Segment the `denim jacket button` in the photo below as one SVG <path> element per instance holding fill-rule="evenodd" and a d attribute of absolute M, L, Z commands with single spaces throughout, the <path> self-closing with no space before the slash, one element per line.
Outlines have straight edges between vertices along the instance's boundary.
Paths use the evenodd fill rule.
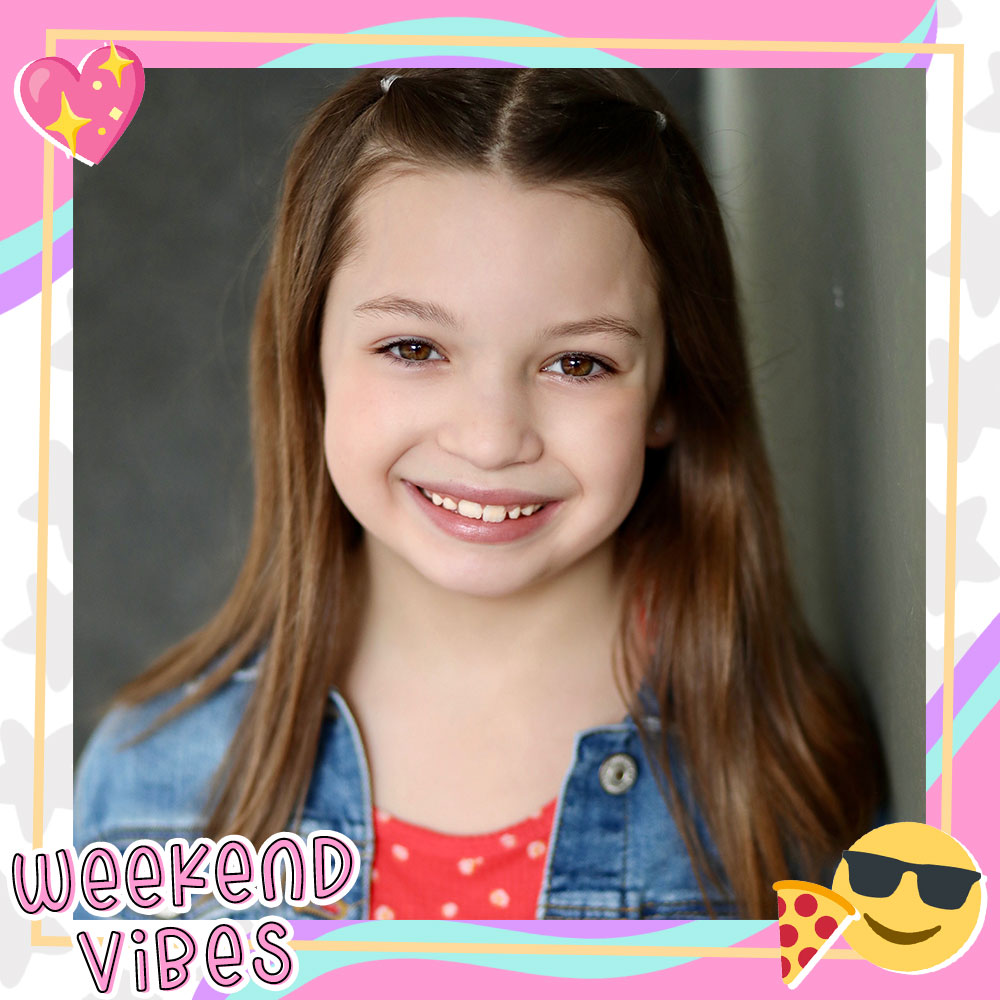
<path fill-rule="evenodd" d="M 606 758 L 599 768 L 599 777 L 600 783 L 605 792 L 612 795 L 619 795 L 628 791 L 635 783 L 637 776 L 637 766 L 633 757 L 624 753 L 616 753 Z"/>

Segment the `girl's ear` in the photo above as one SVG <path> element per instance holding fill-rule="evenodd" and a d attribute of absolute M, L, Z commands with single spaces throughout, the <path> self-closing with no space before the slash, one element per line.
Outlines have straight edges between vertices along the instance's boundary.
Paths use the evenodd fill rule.
<path fill-rule="evenodd" d="M 671 443 L 675 436 L 676 423 L 673 409 L 666 403 L 660 402 L 654 410 L 650 422 L 645 445 L 649 448 L 662 448 Z"/>

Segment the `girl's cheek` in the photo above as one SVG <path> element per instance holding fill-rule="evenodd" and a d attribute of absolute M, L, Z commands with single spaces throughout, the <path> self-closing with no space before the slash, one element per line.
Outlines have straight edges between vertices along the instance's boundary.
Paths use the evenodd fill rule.
<path fill-rule="evenodd" d="M 645 391 L 635 390 L 611 412 L 602 415 L 600 432 L 608 450 L 617 456 L 617 461 L 625 467 L 637 468 L 641 477 L 644 464 L 648 431 L 650 405 Z"/>
<path fill-rule="evenodd" d="M 559 423 L 561 436 L 574 439 L 583 447 L 589 445 L 607 454 L 630 453 L 645 440 L 647 404 L 646 393 L 639 388 L 597 396 L 602 390 L 596 389 L 592 398 L 581 401 L 581 405 L 562 405 L 554 423 Z M 582 394 L 591 391 L 584 386 L 576 390 Z"/>
<path fill-rule="evenodd" d="M 411 437 L 415 426 L 420 423 L 421 409 L 419 399 L 380 380 L 363 377 L 363 372 L 350 373 L 345 370 L 342 376 L 328 381 L 326 385 L 326 405 L 324 433 L 328 465 L 331 469 L 339 469 L 344 477 L 355 478 L 367 467 L 387 460 L 398 452 Z"/>

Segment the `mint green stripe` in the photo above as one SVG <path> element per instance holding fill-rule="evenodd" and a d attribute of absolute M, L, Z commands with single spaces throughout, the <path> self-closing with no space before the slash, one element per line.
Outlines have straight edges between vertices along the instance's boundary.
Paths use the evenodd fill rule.
<path fill-rule="evenodd" d="M 521 930 L 442 920 L 408 921 L 384 921 L 374 920 L 333 929 L 321 939 L 349 941 L 407 942 L 417 940 L 426 942 L 478 944 L 485 943 L 519 943 L 578 944 L 592 942 L 596 945 L 622 943 L 647 946 L 696 946 L 709 947 L 724 946 L 741 941 L 769 926 L 771 921 L 741 921 L 737 920 L 691 921 L 671 927 L 628 936 L 595 939 L 535 933 Z"/>
<path fill-rule="evenodd" d="M 884 53 L 872 59 L 856 65 L 859 67 L 870 68 L 893 68 L 906 67 L 913 57 L 914 53 Z M 936 4 L 932 4 L 924 19 L 907 37 L 902 40 L 903 43 L 919 43 L 925 41 L 936 11 Z"/>
<path fill-rule="evenodd" d="M 42 222 L 39 221 L 0 241 L 0 272 L 9 271 L 42 251 Z M 69 200 L 53 212 L 53 240 L 57 239 L 66 234 L 72 227 L 72 200 Z"/>
<path fill-rule="evenodd" d="M 1000 664 L 998 664 L 983 681 L 956 716 L 953 725 L 953 756 L 991 710 L 1000 702 Z M 927 771 L 926 787 L 928 790 L 941 775 L 942 761 L 942 739 L 939 739 L 927 753 L 926 767 Z"/>
<path fill-rule="evenodd" d="M 262 1000 L 282 996 L 332 970 L 365 962 L 414 958 L 474 965 L 479 967 L 570 979 L 600 979 L 637 975 L 685 964 L 694 958 L 642 957 L 599 954 L 601 946 L 621 944 L 653 946 L 727 946 L 737 944 L 771 925 L 771 921 L 696 921 L 650 933 L 600 939 L 561 937 L 437 920 L 433 921 L 373 921 L 335 929 L 319 940 L 451 943 L 582 944 L 593 946 L 595 954 L 566 956 L 383 952 L 299 952 L 299 976 L 285 991 L 264 991 L 251 982 L 241 993 L 244 998 L 258 997 Z"/>
<path fill-rule="evenodd" d="M 596 49 L 541 49 L 517 47 L 425 46 L 393 46 L 380 44 L 341 46 L 330 44 L 316 44 L 301 47 L 263 65 L 272 68 L 353 67 L 370 63 L 409 59 L 432 55 L 493 59 L 525 66 L 568 67 L 577 66 L 630 67 L 634 64 Z M 513 22 L 481 18 L 451 18 L 443 17 L 403 21 L 366 28 L 351 34 L 406 34 L 467 35 L 506 37 L 563 37 L 554 33 Z"/>
<path fill-rule="evenodd" d="M 296 983 L 302 985 L 330 971 L 361 963 L 391 959 L 418 959 L 471 965 L 481 968 L 508 971 L 541 976 L 589 980 L 633 976 L 655 972 L 692 962 L 695 958 L 660 957 L 649 959 L 621 956 L 579 955 L 485 955 L 442 953 L 438 955 L 427 953 L 378 953 L 300 952 L 300 967 Z M 271 997 L 285 995 L 269 991 L 256 993 L 252 984 L 243 991 L 245 996 Z"/>

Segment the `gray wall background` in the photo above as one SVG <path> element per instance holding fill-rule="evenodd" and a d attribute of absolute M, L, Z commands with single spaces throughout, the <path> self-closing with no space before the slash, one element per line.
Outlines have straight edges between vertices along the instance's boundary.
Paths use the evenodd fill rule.
<path fill-rule="evenodd" d="M 699 142 L 727 210 L 744 297 L 755 380 L 799 582 L 809 619 L 832 659 L 857 676 L 872 701 L 889 758 L 896 816 L 923 819 L 924 637 L 924 87 L 922 71 L 818 70 L 690 71 L 647 71 L 672 101 Z M 245 349 L 281 168 L 306 114 L 350 71 L 234 70 L 151 70 L 141 110 L 113 152 L 97 168 L 74 166 L 75 512 L 75 747 L 78 752 L 118 687 L 174 642 L 206 620 L 226 595 L 242 558 L 251 509 Z"/>
<path fill-rule="evenodd" d="M 778 484 L 797 577 L 809 622 L 832 659 L 862 679 L 874 708 L 886 749 L 896 818 L 924 820 L 925 501 L 925 240 L 924 83 L 922 71 L 901 70 L 733 71 L 708 75 L 706 102 L 713 172 L 727 213 L 741 287 L 760 410 Z"/>

